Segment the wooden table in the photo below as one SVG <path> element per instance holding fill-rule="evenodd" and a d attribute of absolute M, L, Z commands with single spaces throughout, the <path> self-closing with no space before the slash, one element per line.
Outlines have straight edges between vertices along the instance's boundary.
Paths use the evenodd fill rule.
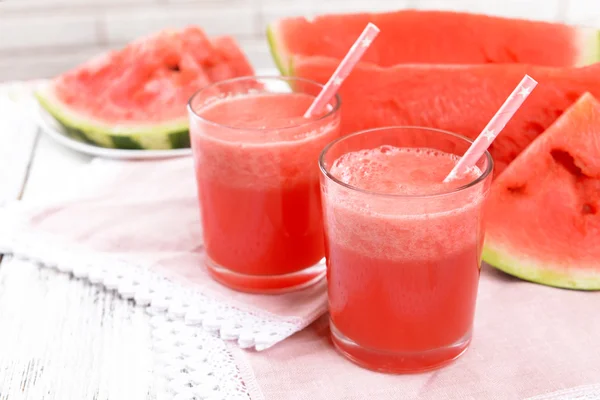
<path fill-rule="evenodd" d="M 4 257 L 0 264 L 0 400 L 34 399 L 79 400 L 120 400 L 155 399 L 152 383 L 152 360 L 149 316 L 141 309 L 111 293 L 85 283 L 68 275 L 41 268 L 29 262 Z M 40 199 L 52 193 L 53 187 L 75 168 L 90 161 L 89 157 L 75 153 L 52 142 L 41 132 L 14 132 L 0 131 L 0 202 L 21 196 L 25 199 Z"/>

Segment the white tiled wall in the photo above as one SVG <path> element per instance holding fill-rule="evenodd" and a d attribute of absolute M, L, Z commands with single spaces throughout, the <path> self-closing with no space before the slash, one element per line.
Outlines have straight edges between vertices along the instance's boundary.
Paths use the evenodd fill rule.
<path fill-rule="evenodd" d="M 600 0 L 0 0 L 0 80 L 32 78 L 53 76 L 101 51 L 119 46 L 141 35 L 167 27 L 176 27 L 194 23 L 201 26 L 210 34 L 231 34 L 237 37 L 256 68 L 272 67 L 272 63 L 264 37 L 265 26 L 270 21 L 281 16 L 294 15 L 307 15 L 331 12 L 380 11 L 404 8 L 438 9 L 472 11 L 505 16 L 594 25 L 600 23 Z"/>

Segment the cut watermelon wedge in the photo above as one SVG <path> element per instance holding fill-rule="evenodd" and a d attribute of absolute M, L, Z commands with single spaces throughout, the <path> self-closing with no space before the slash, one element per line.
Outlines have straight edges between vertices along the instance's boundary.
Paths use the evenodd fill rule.
<path fill-rule="evenodd" d="M 188 121 L 185 117 L 171 119 L 161 123 L 144 122 L 135 120 L 118 122 L 114 119 L 108 119 L 101 115 L 95 115 L 94 111 L 86 112 L 63 102 L 52 85 L 47 85 L 37 91 L 36 95 L 42 107 L 56 119 L 70 135 L 85 142 L 109 148 L 136 149 L 172 149 L 189 147 Z"/>
<path fill-rule="evenodd" d="M 526 280 L 559 287 L 578 289 L 600 289 L 600 103 L 590 94 L 585 94 L 511 163 L 501 176 L 493 183 L 487 207 L 487 228 L 483 257 L 486 262 L 508 273 Z"/>
<path fill-rule="evenodd" d="M 253 69 L 233 38 L 227 37 L 207 38 L 199 27 L 189 27 L 181 30 L 165 30 L 151 36 L 137 40 L 120 50 L 105 53 L 58 77 L 37 91 L 36 95 L 41 105 L 62 124 L 69 133 L 85 141 L 105 147 L 132 149 L 171 149 L 189 147 L 188 123 L 185 105 L 193 93 L 210 83 L 218 80 L 253 74 Z"/>
<path fill-rule="evenodd" d="M 400 65 L 384 68 L 364 63 L 359 63 L 340 88 L 342 121 L 342 133 L 345 134 L 371 128 L 399 125 L 423 126 L 442 129 L 465 135 L 473 139 L 478 135 L 524 75 L 528 74 L 540 83 L 491 146 L 490 150 L 495 162 L 495 176 L 499 175 L 513 159 L 586 91 L 600 97 L 600 64 L 578 68 L 536 67 L 519 64 L 455 65 Z M 320 57 L 295 57 L 293 75 L 318 81 L 325 83 L 339 63 L 336 59 Z"/>
<path fill-rule="evenodd" d="M 324 56 L 341 59 L 369 21 L 381 28 L 381 33 L 363 57 L 362 61 L 384 66 L 389 66 L 402 63 L 466 64 L 493 63 L 522 63 L 549 66 L 577 66 L 590 64 L 600 59 L 600 36 L 596 29 L 570 26 L 563 24 L 496 17 L 474 14 L 437 11 L 401 10 L 394 13 L 323 15 L 310 20 L 300 17 L 278 19 L 270 24 L 267 31 L 272 54 L 281 72 L 285 75 L 290 73 L 293 56 Z"/>

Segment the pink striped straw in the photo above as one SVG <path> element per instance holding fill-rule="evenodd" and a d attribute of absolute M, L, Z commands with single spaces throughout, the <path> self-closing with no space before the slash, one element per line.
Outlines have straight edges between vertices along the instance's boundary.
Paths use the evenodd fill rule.
<path fill-rule="evenodd" d="M 378 27 L 369 22 L 363 31 L 339 65 L 321 91 L 310 106 L 304 115 L 305 118 L 309 118 L 313 115 L 318 114 L 324 109 L 336 93 L 343 82 L 347 77 L 376 37 L 380 31 Z"/>
<path fill-rule="evenodd" d="M 448 182 L 459 176 L 471 167 L 474 166 L 495 139 L 532 91 L 537 86 L 537 82 L 526 74 L 525 76 L 505 101 L 504 103 L 472 144 L 444 180 L 444 182 Z"/>

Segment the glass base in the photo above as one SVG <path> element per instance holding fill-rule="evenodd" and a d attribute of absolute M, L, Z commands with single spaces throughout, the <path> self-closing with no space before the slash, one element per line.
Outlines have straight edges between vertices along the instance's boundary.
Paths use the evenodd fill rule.
<path fill-rule="evenodd" d="M 440 348 L 419 352 L 392 352 L 362 347 L 358 344 L 345 336 L 337 329 L 330 319 L 330 325 L 332 340 L 337 350 L 347 358 L 356 364 L 364 368 L 375 371 L 394 374 L 400 374 L 417 373 L 437 369 L 450 363 L 462 355 L 467 349 L 471 340 L 472 331 L 470 330 L 461 338 L 453 344 Z"/>
<path fill-rule="evenodd" d="M 251 275 L 239 273 L 226 268 L 219 265 L 207 257 L 205 262 L 210 275 L 218 282 L 232 289 L 243 292 L 269 294 L 278 294 L 302 289 L 314 285 L 326 276 L 326 268 L 325 259 L 323 259 L 313 266 L 302 270 L 287 274 L 277 275 Z"/>

